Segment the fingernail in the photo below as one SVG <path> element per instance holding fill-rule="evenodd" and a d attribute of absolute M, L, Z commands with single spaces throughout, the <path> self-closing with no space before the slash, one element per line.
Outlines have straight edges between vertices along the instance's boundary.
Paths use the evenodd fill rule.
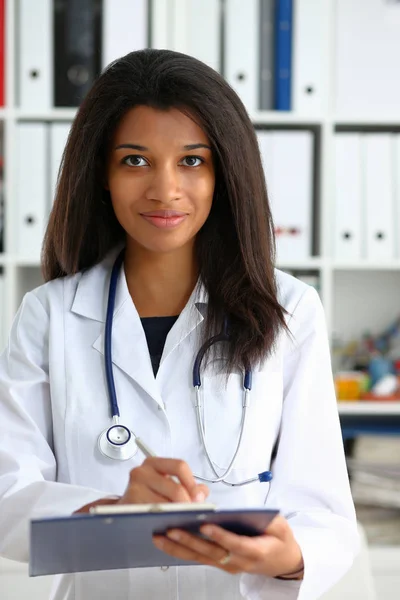
<path fill-rule="evenodd" d="M 209 526 L 205 525 L 207 526 L 205 526 L 201 528 L 201 532 L 207 536 L 211 537 L 213 535 L 214 531 L 213 527 Z"/>
<path fill-rule="evenodd" d="M 204 492 L 198 492 L 195 497 L 195 502 L 201 503 L 204 502 L 205 498 L 205 496 Z"/>
<path fill-rule="evenodd" d="M 161 549 L 164 545 L 164 541 L 162 537 L 158 537 L 160 538 L 153 538 L 153 542 L 156 546 L 157 547 Z"/>
<path fill-rule="evenodd" d="M 167 533 L 167 537 L 175 541 L 179 541 L 180 537 L 181 537 L 179 532 L 177 531 L 170 531 L 168 532 Z"/>

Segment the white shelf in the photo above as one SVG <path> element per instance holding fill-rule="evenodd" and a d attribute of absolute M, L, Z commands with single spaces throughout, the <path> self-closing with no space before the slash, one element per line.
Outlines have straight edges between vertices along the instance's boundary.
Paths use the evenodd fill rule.
<path fill-rule="evenodd" d="M 71 121 L 75 118 L 77 112 L 77 108 L 52 108 L 48 110 L 44 111 L 29 111 L 16 108 L 12 112 L 10 108 L 10 115 L 19 120 L 46 121 L 62 120 Z"/>
<path fill-rule="evenodd" d="M 321 125 L 323 121 L 322 117 L 320 117 L 313 115 L 300 115 L 292 111 L 260 111 L 256 112 L 252 112 L 250 115 L 251 120 L 257 125 L 269 124 L 284 125 L 290 125 L 299 126 L 299 125 L 310 126 Z"/>
<path fill-rule="evenodd" d="M 27 257 L 20 257 L 5 253 L 0 253 L 0 266 L 5 266 L 28 267 L 40 267 L 40 260 Z"/>
<path fill-rule="evenodd" d="M 390 401 L 385 402 L 381 401 L 374 402 L 374 401 L 342 401 L 338 403 L 338 410 L 340 415 L 353 415 L 358 416 L 367 415 L 400 415 L 400 402 Z"/>
<path fill-rule="evenodd" d="M 400 127 L 400 112 L 396 115 L 389 115 L 385 116 L 381 114 L 376 116 L 368 116 L 364 117 L 359 115 L 350 116 L 352 115 L 343 116 L 335 115 L 333 119 L 335 126 L 340 126 L 369 127 L 384 127 L 391 126 Z"/>
<path fill-rule="evenodd" d="M 318 257 L 308 259 L 300 261 L 284 261 L 277 263 L 276 267 L 279 269 L 298 270 L 305 270 L 320 269 L 325 265 L 325 261 Z"/>
<path fill-rule="evenodd" d="M 362 260 L 358 261 L 351 261 L 347 262 L 341 261 L 332 261 L 332 265 L 331 265 L 334 270 L 378 270 L 382 271 L 386 270 L 395 271 L 400 270 L 400 260 L 384 261 L 375 261 Z"/>

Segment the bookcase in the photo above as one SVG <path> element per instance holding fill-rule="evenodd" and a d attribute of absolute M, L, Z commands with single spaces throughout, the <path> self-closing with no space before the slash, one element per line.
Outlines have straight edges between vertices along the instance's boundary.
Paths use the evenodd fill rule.
<path fill-rule="evenodd" d="M 297 97 L 292 110 L 263 110 L 248 108 L 256 129 L 279 131 L 312 131 L 314 143 L 313 175 L 314 247 L 308 258 L 279 261 L 277 267 L 318 281 L 319 291 L 324 305 L 329 335 L 332 342 L 361 335 L 364 330 L 380 331 L 400 314 L 400 254 L 397 250 L 391 259 L 377 258 L 337 259 L 334 250 L 334 234 L 336 191 L 337 181 L 335 171 L 335 136 L 342 132 L 367 133 L 376 132 L 400 134 L 400 109 L 368 112 L 367 105 L 347 112 L 343 100 L 337 110 L 338 60 L 337 44 L 339 39 L 340 15 L 338 11 L 338 0 L 294 0 L 294 17 L 305 35 L 312 32 L 316 46 L 303 46 L 301 58 L 304 64 L 313 60 L 310 82 L 299 80 L 299 70 L 293 72 L 293 89 Z M 25 293 L 42 283 L 39 255 L 22 255 L 17 246 L 18 210 L 18 185 L 25 172 L 29 173 L 28 164 L 36 148 L 18 149 L 18 132 L 20 124 L 37 123 L 50 125 L 72 122 L 77 108 L 30 108 L 25 101 L 21 108 L 19 81 L 20 58 L 19 53 L 21 32 L 18 28 L 22 0 L 5 0 L 5 105 L 0 110 L 0 135 L 4 169 L 4 197 L 3 246 L 0 254 L 1 284 L 0 342 L 3 348 L 15 313 Z M 148 15 L 148 30 L 154 46 L 184 50 L 189 40 L 183 34 L 188 27 L 190 8 L 196 5 L 192 0 L 151 0 Z M 218 68 L 222 65 L 227 73 L 232 62 L 243 53 L 243 47 L 239 42 L 231 57 L 225 45 Z M 202 19 L 190 24 L 205 50 L 209 51 L 213 40 L 200 38 Z M 370 403 L 367 409 L 400 414 L 400 403 L 392 403 L 389 408 Z M 388 18 L 393 19 L 400 37 L 400 7 L 389 1 L 391 13 Z M 172 41 L 165 33 L 165 21 L 173 19 L 176 34 Z M 363 406 L 349 403 L 339 409 L 345 412 L 362 411 Z M 250 10 L 261 10 L 259 0 L 240 2 Z M 221 10 L 220 0 L 204 0 L 209 10 Z M 230 22 L 225 13 L 224 23 L 218 16 L 218 31 L 223 28 L 225 37 Z M 293 36 L 293 60 L 295 64 L 301 41 Z M 111 4 L 117 12 L 120 0 L 116 0 Z M 377 0 L 367 0 L 361 3 L 363 7 Z M 360 0 L 351 0 L 355 11 Z"/>

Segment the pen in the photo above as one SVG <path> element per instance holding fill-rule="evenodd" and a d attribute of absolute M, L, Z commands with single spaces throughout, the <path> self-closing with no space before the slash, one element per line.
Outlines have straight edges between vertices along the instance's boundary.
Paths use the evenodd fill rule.
<path fill-rule="evenodd" d="M 135 442 L 138 447 L 146 457 L 155 457 L 157 456 L 155 452 L 150 449 L 139 437 L 135 437 Z"/>
<path fill-rule="evenodd" d="M 135 437 L 135 442 L 138 447 L 146 457 L 156 457 L 157 455 L 154 451 L 149 448 L 149 446 L 144 443 L 139 437 Z M 181 483 L 177 477 L 173 475 L 171 477 L 174 482 L 180 485 L 181 485 Z"/>

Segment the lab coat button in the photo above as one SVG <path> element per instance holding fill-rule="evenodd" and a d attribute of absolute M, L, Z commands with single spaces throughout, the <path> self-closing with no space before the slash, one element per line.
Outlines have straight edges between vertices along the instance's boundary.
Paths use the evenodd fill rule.
<path fill-rule="evenodd" d="M 162 571 L 167 571 L 169 568 L 169 566 L 162 566 L 160 567 Z"/>

